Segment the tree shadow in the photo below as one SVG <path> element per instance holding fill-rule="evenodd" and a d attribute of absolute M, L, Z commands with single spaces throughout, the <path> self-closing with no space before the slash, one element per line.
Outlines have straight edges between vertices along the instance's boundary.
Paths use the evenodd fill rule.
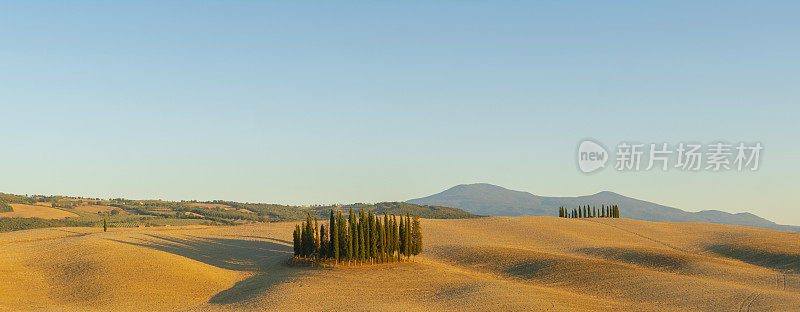
<path fill-rule="evenodd" d="M 252 238 L 271 241 L 278 243 L 281 243 L 291 245 L 294 243 L 291 241 L 278 239 L 269 237 L 259 236 L 239 235 L 221 235 L 224 236 L 233 237 L 248 238 Z"/>
<path fill-rule="evenodd" d="M 251 237 L 263 240 L 254 240 L 227 238 L 213 238 L 188 235 L 171 236 L 148 234 L 141 234 L 145 236 L 131 240 L 110 239 L 113 241 L 162 251 L 181 256 L 223 269 L 255 273 L 251 277 L 238 282 L 233 286 L 216 294 L 210 299 L 209 303 L 220 304 L 236 303 L 253 297 L 282 282 L 290 276 L 305 269 L 288 266 L 285 261 L 293 254 L 293 248 L 280 240 L 263 237 Z"/>
<path fill-rule="evenodd" d="M 244 280 L 238 282 L 230 288 L 215 294 L 209 301 L 209 303 L 216 304 L 229 304 L 241 302 L 247 300 L 267 291 L 273 287 L 281 283 L 291 276 L 308 268 L 291 267 L 285 262 L 274 263 L 272 268 L 259 272 L 255 275 Z"/>

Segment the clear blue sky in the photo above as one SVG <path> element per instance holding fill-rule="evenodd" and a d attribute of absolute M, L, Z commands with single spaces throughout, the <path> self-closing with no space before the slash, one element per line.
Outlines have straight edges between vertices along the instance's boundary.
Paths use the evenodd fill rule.
<path fill-rule="evenodd" d="M 139 198 L 229 200 L 304 204 L 391 201 L 422 197 L 461 183 L 487 182 L 540 195 L 582 195 L 607 190 L 688 210 L 718 209 L 731 212 L 750 211 L 783 224 L 800 224 L 798 151 L 800 82 L 800 5 L 797 1 L 719 2 L 507 2 L 373 2 L 213 1 L 69 1 L 5 1 L 0 4 L 0 180 L 0 192 Z M 575 146 L 585 136 L 613 145 L 625 139 L 645 142 L 714 141 L 761 141 L 764 145 L 761 171 L 716 173 L 657 172 L 580 174 L 575 165 Z"/>

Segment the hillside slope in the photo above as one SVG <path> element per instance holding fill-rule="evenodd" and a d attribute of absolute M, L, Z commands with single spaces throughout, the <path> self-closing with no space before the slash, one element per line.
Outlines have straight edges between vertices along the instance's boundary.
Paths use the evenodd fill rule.
<path fill-rule="evenodd" d="M 592 195 L 573 197 L 551 197 L 539 196 L 526 192 L 510 190 L 499 186 L 482 183 L 459 185 L 439 193 L 425 197 L 410 200 L 406 202 L 424 205 L 438 205 L 459 208 L 475 214 L 497 216 L 556 216 L 559 206 L 574 208 L 580 205 L 591 205 L 599 207 L 603 205 L 614 204 L 621 206 L 621 217 L 648 221 L 671 222 L 698 222 L 750 226 L 771 229 L 793 231 L 800 231 L 800 226 L 781 225 L 749 213 L 739 213 L 735 214 L 714 210 L 709 210 L 697 212 L 688 212 L 675 208 L 624 196 L 607 190 Z"/>
<path fill-rule="evenodd" d="M 16 282 L 0 284 L 0 310 L 111 310 L 126 311 L 223 310 L 374 310 L 451 311 L 460 310 L 651 311 L 788 311 L 800 309 L 800 283 L 790 279 L 787 291 L 775 289 L 775 272 L 800 272 L 800 234 L 746 227 L 693 223 L 657 223 L 624 219 L 581 220 L 550 217 L 491 217 L 470 219 L 422 220 L 425 250 L 413 263 L 398 263 L 363 267 L 305 268 L 288 267 L 284 262 L 291 253 L 290 235 L 295 223 L 271 223 L 229 227 L 190 226 L 186 227 L 126 229 L 104 233 L 91 228 L 58 228 L 30 230 L 0 234 L 0 275 Z"/>

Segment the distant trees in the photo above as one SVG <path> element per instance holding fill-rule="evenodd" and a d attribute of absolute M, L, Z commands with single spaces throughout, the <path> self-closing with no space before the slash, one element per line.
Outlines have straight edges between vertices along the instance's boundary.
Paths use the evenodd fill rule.
<path fill-rule="evenodd" d="M 584 205 L 574 209 L 570 210 L 563 206 L 560 206 L 558 210 L 558 216 L 564 218 L 598 218 L 596 217 L 605 218 L 619 218 L 620 216 L 619 207 L 616 205 L 601 205 L 601 209 L 598 209 L 594 206 Z"/>
<path fill-rule="evenodd" d="M 7 203 L 4 201 L 0 200 L 0 212 L 12 212 L 13 210 L 12 206 L 11 206 Z"/>
<path fill-rule="evenodd" d="M 293 234 L 294 255 L 295 260 L 308 261 L 313 263 L 330 262 L 336 264 L 345 262 L 349 264 L 358 263 L 379 263 L 397 261 L 420 254 L 423 250 L 421 224 L 417 215 L 412 218 L 409 213 L 404 216 L 390 215 L 384 212 L 383 218 L 370 211 L 365 213 L 362 209 L 356 214 L 351 209 L 347 218 L 343 217 L 341 211 L 331 211 L 328 224 L 319 226 L 317 221 L 308 213 L 305 221 L 295 227 Z"/>
<path fill-rule="evenodd" d="M 28 229 L 55 227 L 93 227 L 98 225 L 93 221 L 88 221 L 76 220 L 72 218 L 58 219 L 26 218 L 13 217 L 15 218 L 2 217 L 0 220 L 0 233 Z"/>

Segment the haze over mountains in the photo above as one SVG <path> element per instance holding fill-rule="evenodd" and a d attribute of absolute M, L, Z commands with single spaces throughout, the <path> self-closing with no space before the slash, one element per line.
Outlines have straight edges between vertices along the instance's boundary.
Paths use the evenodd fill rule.
<path fill-rule="evenodd" d="M 439 193 L 425 197 L 408 200 L 409 203 L 429 205 L 435 205 L 459 208 L 471 213 L 483 215 L 498 216 L 557 216 L 559 205 L 574 209 L 580 205 L 590 205 L 599 207 L 604 204 L 618 204 L 621 209 L 621 217 L 649 221 L 672 222 L 700 222 L 748 226 L 780 230 L 800 232 L 800 226 L 781 225 L 747 212 L 733 214 L 716 210 L 707 210 L 696 212 L 690 212 L 675 208 L 624 196 L 610 191 L 604 191 L 592 195 L 572 197 L 552 197 L 538 196 L 527 192 L 511 190 L 495 185 L 484 183 L 458 185 Z"/>

